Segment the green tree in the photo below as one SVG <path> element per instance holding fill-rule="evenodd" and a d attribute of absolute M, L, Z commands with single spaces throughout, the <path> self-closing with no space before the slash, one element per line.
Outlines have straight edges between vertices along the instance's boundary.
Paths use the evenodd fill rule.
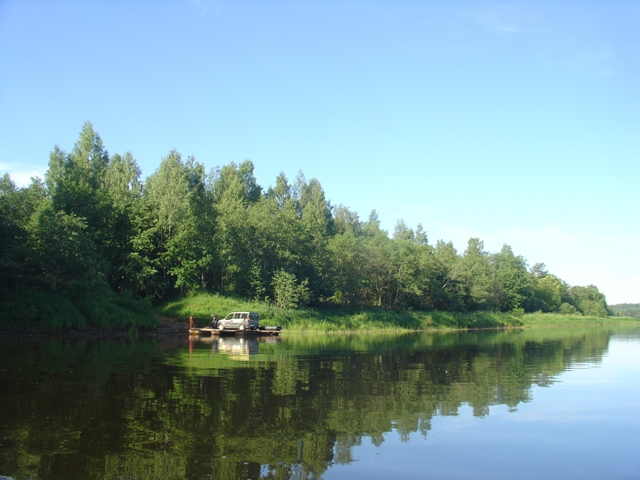
<path fill-rule="evenodd" d="M 390 248 L 392 263 L 392 281 L 389 302 L 389 306 L 394 308 L 405 307 L 409 304 L 416 305 L 422 296 L 422 286 L 420 266 L 420 254 L 419 245 L 424 239 L 418 240 L 413 230 L 407 226 L 404 220 L 399 220 L 396 224 L 393 238 L 390 244 Z"/>
<path fill-rule="evenodd" d="M 221 291 L 242 295 L 251 296 L 252 284 L 253 280 L 248 273 L 252 270 L 254 263 L 260 256 L 249 214 L 249 209 L 260 200 L 261 190 L 253 175 L 253 163 L 247 160 L 238 166 L 233 163 L 227 166 L 213 170 L 210 183 L 216 221 L 215 226 L 215 241 L 219 251 L 220 260 L 216 283 Z"/>
<path fill-rule="evenodd" d="M 613 315 L 618 316 L 640 318 L 640 304 L 634 304 L 622 303 L 624 304 L 609 305 L 609 309 Z"/>
<path fill-rule="evenodd" d="M 321 298 L 328 298 L 331 294 L 331 282 L 329 277 L 330 263 L 327 241 L 333 229 L 332 208 L 330 203 L 326 199 L 320 182 L 315 178 L 307 182 L 304 176 L 300 171 L 293 188 L 293 196 L 298 208 L 301 225 L 299 240 L 300 256 L 300 264 L 296 270 L 296 275 L 301 278 L 307 278 L 309 282 L 309 288 L 312 294 Z"/>
<path fill-rule="evenodd" d="M 259 278 L 253 277 L 251 295 L 254 296 L 258 293 L 256 289 L 270 290 L 270 280 L 274 273 L 281 268 L 288 269 L 293 269 L 300 264 L 298 241 L 301 227 L 293 202 L 290 198 L 281 204 L 273 197 L 265 197 L 253 204 L 248 210 L 248 217 L 254 254 L 251 259 L 254 265 L 254 273 L 259 274 Z"/>
<path fill-rule="evenodd" d="M 434 308 L 444 311 L 463 311 L 466 307 L 465 303 L 466 299 L 466 295 L 465 290 L 466 286 L 465 267 L 460 256 L 457 253 L 452 243 L 439 240 L 436 244 L 433 256 L 434 263 L 433 270 L 434 279 L 431 291 L 431 302 Z"/>
<path fill-rule="evenodd" d="M 334 234 L 342 234 L 348 231 L 357 236 L 363 235 L 363 227 L 362 222 L 360 222 L 358 214 L 352 211 L 347 207 L 341 204 L 333 209 L 333 220 Z"/>
<path fill-rule="evenodd" d="M 415 238 L 415 235 L 412 229 L 408 227 L 406 223 L 403 219 L 399 219 L 396 223 L 393 236 L 393 239 L 397 241 L 408 241 L 413 242 Z"/>
<path fill-rule="evenodd" d="M 367 305 L 382 306 L 388 303 L 389 295 L 389 288 L 391 280 L 392 268 L 390 252 L 388 250 L 390 241 L 386 232 L 380 228 L 380 222 L 376 211 L 371 211 L 367 222 L 363 225 L 361 242 L 362 254 L 364 261 L 361 268 L 362 274 L 362 287 L 361 287 L 363 302 Z"/>
<path fill-rule="evenodd" d="M 49 168 L 45 178 L 53 203 L 53 208 L 85 219 L 90 232 L 97 238 L 103 233 L 100 229 L 103 220 L 109 216 L 108 206 L 104 195 L 105 175 L 109 162 L 109 156 L 103 145 L 101 138 L 94 130 L 90 122 L 86 122 L 83 126 L 78 139 L 69 155 L 55 146 L 50 156 Z"/>
<path fill-rule="evenodd" d="M 283 208 L 292 201 L 292 188 L 283 172 L 280 172 L 276 179 L 276 183 L 274 187 L 270 187 L 264 196 L 268 199 L 273 200 L 278 208 Z"/>
<path fill-rule="evenodd" d="M 560 281 L 554 276 L 548 274 L 540 278 L 536 277 L 533 286 L 533 296 L 532 301 L 533 305 L 531 310 L 540 310 L 544 312 L 554 312 L 559 311 L 562 301 L 562 286 Z"/>
<path fill-rule="evenodd" d="M 224 195 L 229 194 L 237 198 L 246 206 L 259 200 L 262 194 L 262 188 L 258 185 L 253 173 L 254 169 L 253 163 L 248 159 L 237 165 L 233 162 L 226 166 L 214 168 L 211 174 L 211 184 L 212 194 L 215 202 L 221 200 Z"/>
<path fill-rule="evenodd" d="M 595 285 L 590 285 L 586 287 L 578 286 L 571 287 L 568 292 L 569 303 L 585 316 L 604 317 L 608 316 L 608 309 L 605 295 L 599 291 Z"/>
<path fill-rule="evenodd" d="M 295 308 L 299 306 L 303 306 L 307 304 L 309 300 L 308 279 L 298 283 L 294 274 L 286 272 L 284 269 L 281 269 L 274 274 L 272 282 L 274 295 L 274 304 L 281 308 Z"/>
<path fill-rule="evenodd" d="M 365 298 L 363 269 L 367 261 L 365 257 L 362 245 L 362 237 L 358 237 L 351 228 L 346 228 L 344 232 L 336 234 L 328 240 L 328 249 L 332 264 L 331 273 L 333 293 L 331 300 L 344 306 L 364 303 Z"/>
<path fill-rule="evenodd" d="M 109 233 L 105 247 L 105 252 L 112 266 L 109 273 L 109 283 L 113 289 L 120 292 L 138 289 L 138 272 L 133 257 L 135 252 L 133 240 L 137 233 L 135 217 L 142 199 L 143 187 L 140 178 L 141 172 L 131 153 L 127 152 L 124 156 L 116 154 L 111 158 L 105 172 L 104 187 L 106 198 L 111 207 L 111 213 L 107 225 Z"/>
<path fill-rule="evenodd" d="M 40 279 L 53 291 L 63 290 L 72 282 L 81 281 L 91 285 L 103 280 L 103 259 L 98 256 L 91 237 L 87 231 L 87 225 L 85 219 L 53 208 L 52 201 L 43 201 L 31 217 L 28 226 L 28 244 L 30 255 L 27 259 L 28 264 Z"/>
<path fill-rule="evenodd" d="M 127 228 L 128 218 L 110 195 L 115 192 L 114 173 L 121 162 L 120 157 L 116 161 L 117 166 L 111 169 L 109 155 L 103 144 L 102 140 L 90 122 L 86 122 L 83 126 L 74 147 L 68 154 L 56 146 L 50 155 L 49 168 L 45 176 L 47 188 L 52 201 L 52 210 L 59 211 L 85 222 L 85 235 L 91 242 L 97 256 L 101 258 L 100 266 L 103 270 L 99 274 L 111 283 L 112 288 L 122 287 L 122 264 L 128 255 L 130 229 Z"/>
<path fill-rule="evenodd" d="M 109 163 L 109 156 L 100 137 L 90 122 L 86 122 L 82 127 L 79 137 L 71 151 L 68 155 L 56 145 L 50 155 L 49 167 L 45 177 L 48 189 L 54 203 L 54 208 L 91 220 L 99 213 L 100 202 L 99 193 L 104 184 L 104 176 Z"/>
<path fill-rule="evenodd" d="M 46 190 L 42 182 L 38 179 L 33 179 L 30 185 L 26 188 L 18 189 L 7 173 L 0 178 L 0 288 L 9 288 L 16 291 L 34 282 L 33 271 L 28 270 L 26 262 L 31 254 L 28 243 L 28 227 L 30 218 L 46 198 Z"/>
<path fill-rule="evenodd" d="M 435 309 L 435 300 L 438 296 L 438 292 L 442 284 L 438 280 L 439 269 L 435 256 L 435 249 L 427 243 L 427 235 L 423 230 L 421 225 L 418 225 L 416 232 L 416 251 L 418 266 L 418 286 L 420 293 L 419 302 L 413 306 L 419 310 L 430 309 Z"/>
<path fill-rule="evenodd" d="M 549 275 L 549 273 L 546 269 L 546 265 L 543 263 L 535 263 L 531 269 L 531 271 L 532 275 L 537 278 L 542 278 L 548 275 Z"/>
<path fill-rule="evenodd" d="M 509 311 L 524 308 L 532 297 L 532 283 L 533 279 L 528 271 L 525 259 L 521 256 L 515 256 L 510 246 L 504 245 L 499 253 L 492 255 L 491 260 L 500 284 L 498 288 L 500 295 L 495 301 L 495 303 L 501 311 Z"/>
<path fill-rule="evenodd" d="M 176 287 L 187 290 L 207 285 L 205 279 L 213 258 L 213 245 L 211 239 L 207 234 L 213 221 L 211 206 L 206 197 L 204 167 L 191 157 L 184 164 L 179 153 L 173 149 L 162 161 L 157 171 L 147 179 L 145 197 L 152 220 L 147 231 L 141 231 L 138 240 L 142 241 L 152 235 L 156 251 L 155 258 L 147 258 L 161 275 L 161 294 L 166 293 L 169 288 Z"/>
<path fill-rule="evenodd" d="M 485 310 L 490 309 L 494 306 L 493 299 L 495 292 L 494 275 L 491 267 L 488 253 L 484 249 L 484 244 L 479 238 L 470 238 L 462 258 L 462 264 L 464 268 L 465 282 L 467 301 L 467 307 L 470 311 Z"/>
<path fill-rule="evenodd" d="M 19 214 L 18 203 L 18 194 L 16 186 L 8 174 L 4 174 L 0 179 L 0 287 L 9 287 L 16 288 L 19 274 L 21 269 L 20 246 L 20 240 L 24 227 Z"/>

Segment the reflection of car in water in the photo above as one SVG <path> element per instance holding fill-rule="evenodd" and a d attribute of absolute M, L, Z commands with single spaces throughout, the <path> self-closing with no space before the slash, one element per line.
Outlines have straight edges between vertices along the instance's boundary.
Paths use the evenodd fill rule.
<path fill-rule="evenodd" d="M 253 355 L 258 353 L 258 342 L 256 338 L 236 337 L 232 336 L 230 337 L 220 337 L 214 345 L 214 350 L 218 353 L 237 355 Z"/>
<path fill-rule="evenodd" d="M 189 336 L 206 335 L 217 336 L 225 334 L 264 336 L 278 336 L 283 327 L 279 326 L 268 326 L 260 325 L 257 312 L 232 312 L 222 319 L 218 319 L 215 314 L 211 314 L 213 321 L 209 326 L 198 328 L 191 326 L 193 322 L 190 321 Z"/>
<path fill-rule="evenodd" d="M 224 331 L 229 332 L 256 331 L 259 327 L 259 323 L 258 314 L 254 312 L 231 312 L 223 319 L 218 320 L 217 327 L 220 332 Z"/>

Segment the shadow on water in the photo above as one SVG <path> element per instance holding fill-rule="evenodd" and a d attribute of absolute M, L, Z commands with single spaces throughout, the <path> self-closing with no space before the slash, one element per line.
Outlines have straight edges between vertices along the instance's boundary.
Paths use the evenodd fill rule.
<path fill-rule="evenodd" d="M 405 442 L 413 432 L 428 437 L 434 417 L 456 415 L 461 407 L 470 407 L 476 417 L 489 416 L 491 406 L 504 405 L 513 411 L 532 399 L 532 386 L 552 387 L 559 374 L 575 364 L 601 362 L 613 332 L 602 329 L 467 333 L 382 335 L 299 335 L 280 338 L 142 339 L 60 340 L 6 339 L 0 340 L 0 473 L 17 478 L 320 478 L 330 465 L 347 465 L 353 461 L 352 450 L 366 438 L 376 445 L 384 443 L 387 432 L 396 431 Z"/>

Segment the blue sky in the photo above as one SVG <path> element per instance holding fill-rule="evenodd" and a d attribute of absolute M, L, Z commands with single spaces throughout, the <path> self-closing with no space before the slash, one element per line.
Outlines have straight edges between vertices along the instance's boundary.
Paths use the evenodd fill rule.
<path fill-rule="evenodd" d="M 480 237 L 490 253 L 507 243 L 531 265 L 538 262 L 572 285 L 596 284 L 611 303 L 640 302 L 640 1 L 445 2 L 395 1 L 225 1 L 189 0 L 88 1 L 2 0 L 0 4 L 0 173 L 9 172 L 18 185 L 26 185 L 32 175 L 43 176 L 54 144 L 70 151 L 85 121 L 91 121 L 111 154 L 131 151 L 147 178 L 173 148 L 210 168 L 251 159 L 259 183 L 267 189 L 282 171 L 292 183 L 299 171 L 320 181 L 331 204 L 345 204 L 365 221 L 373 208 L 390 234 L 399 218 L 413 228 L 422 223 L 433 245 L 439 239 L 451 241 L 462 254 L 470 237 Z"/>

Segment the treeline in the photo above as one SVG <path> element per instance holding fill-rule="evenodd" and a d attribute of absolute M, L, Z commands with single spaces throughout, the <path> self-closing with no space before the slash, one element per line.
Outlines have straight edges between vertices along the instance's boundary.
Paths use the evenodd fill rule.
<path fill-rule="evenodd" d="M 126 311 L 147 315 L 137 298 L 160 299 L 171 293 L 200 289 L 264 301 L 283 307 L 335 304 L 351 307 L 461 311 L 542 311 L 604 316 L 608 313 L 605 297 L 595 286 L 572 287 L 537 263 L 530 270 L 524 257 L 515 255 L 507 244 L 497 254 L 485 251 L 482 241 L 473 237 L 460 255 L 449 241 L 430 244 L 421 224 L 414 229 L 399 220 L 391 237 L 382 228 L 374 210 L 364 222 L 348 207 L 331 205 L 317 179 L 307 180 L 301 172 L 291 184 L 282 172 L 273 186 L 264 190 L 255 180 L 252 161 L 218 167 L 209 172 L 191 156 L 184 160 L 175 149 L 163 158 L 158 169 L 143 182 L 139 168 L 131 153 L 109 155 L 91 124 L 86 122 L 71 152 L 54 147 L 44 181 L 35 178 L 27 188 L 17 188 L 7 174 L 0 181 L 0 278 L 6 322 L 11 315 L 25 319 L 52 313 L 63 304 L 77 308 L 79 315 L 65 316 L 66 326 L 82 326 L 87 321 L 111 328 Z M 37 306 L 48 294 L 53 299 L 44 306 Z M 98 291 L 100 302 L 85 300 Z"/>
<path fill-rule="evenodd" d="M 627 317 L 640 318 L 640 304 L 624 304 L 620 304 L 608 306 L 612 315 L 620 317 Z"/>

